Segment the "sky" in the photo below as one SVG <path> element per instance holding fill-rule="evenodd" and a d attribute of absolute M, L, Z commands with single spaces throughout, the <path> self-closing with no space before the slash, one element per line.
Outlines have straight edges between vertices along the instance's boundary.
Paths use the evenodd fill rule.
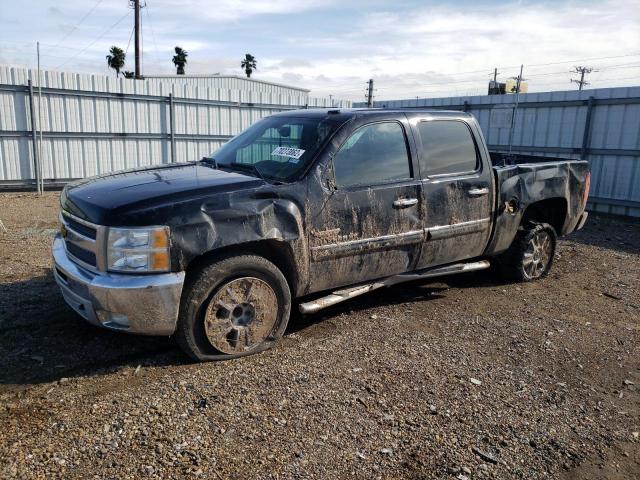
<path fill-rule="evenodd" d="M 252 77 L 310 89 L 313 96 L 332 96 L 337 99 L 363 100 L 368 78 L 374 79 L 376 100 L 485 94 L 495 66 L 500 81 L 517 75 L 522 63 L 530 91 L 574 90 L 571 71 L 577 65 L 592 67 L 595 71 L 588 75 L 589 88 L 640 85 L 640 0 L 568 1 L 487 1 L 341 0 L 147 0 L 141 14 L 143 38 L 143 74 L 175 74 L 171 60 L 176 44 L 189 52 L 186 74 L 221 74 L 244 75 L 239 63 L 247 52 L 257 57 L 258 68 Z M 134 68 L 132 29 L 134 17 L 127 0 L 0 0 L 0 64 L 36 67 L 36 40 L 41 42 L 41 64 L 44 69 L 111 75 L 104 58 L 113 44 L 127 51 L 126 71 Z"/>

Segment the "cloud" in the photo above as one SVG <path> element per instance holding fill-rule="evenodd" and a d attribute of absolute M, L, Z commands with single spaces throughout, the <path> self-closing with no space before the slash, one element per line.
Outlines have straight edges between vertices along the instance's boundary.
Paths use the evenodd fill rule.
<path fill-rule="evenodd" d="M 333 3 L 328 0 L 307 0 L 299 2 L 288 0 L 271 0 L 267 1 L 261 0 L 220 0 L 213 2 L 206 0 L 182 0 L 179 4 L 178 16 L 195 12 L 201 18 L 213 20 L 239 20 L 251 18 L 258 16 L 291 14 L 296 12 L 312 10 L 329 6 Z M 156 0 L 154 4 L 154 9 L 176 9 L 177 3 L 172 0 Z"/>
<path fill-rule="evenodd" d="M 296 58 L 292 57 L 290 58 L 286 58 L 279 60 L 276 59 L 274 60 L 264 62 L 266 65 L 263 66 L 263 71 L 271 71 L 279 69 L 284 69 L 306 67 L 312 67 L 312 62 L 307 59 L 303 58 Z"/>
<path fill-rule="evenodd" d="M 441 6 L 416 8 L 410 15 L 387 11 L 370 12 L 351 30 L 340 35 L 322 39 L 300 37 L 289 40 L 301 48 L 324 49 L 334 52 L 332 56 L 305 66 L 288 65 L 287 72 L 301 74 L 314 93 L 341 93 L 347 96 L 361 96 L 361 85 L 349 86 L 347 79 L 355 77 L 363 81 L 370 77 L 376 78 L 379 97 L 426 95 L 443 91 L 459 94 L 463 91 L 484 90 L 493 66 L 507 66 L 501 74 L 510 76 L 516 74 L 520 63 L 532 65 L 557 61 L 619 55 L 630 52 L 640 53 L 640 2 L 612 0 L 593 4 L 562 3 L 551 6 L 547 4 L 534 5 L 508 4 L 475 7 Z M 531 73 L 530 86 L 534 90 L 543 90 L 554 86 L 568 85 L 570 64 L 565 65 L 527 68 L 524 74 Z M 319 74 L 332 81 L 317 81 Z M 278 69 L 273 69 L 268 75 L 278 76 Z M 563 70 L 555 75 L 546 75 L 552 70 Z M 601 61 L 604 68 L 612 62 Z M 476 72 L 472 74 L 458 74 L 454 72 Z M 629 72 L 638 75 L 640 68 Z"/>
<path fill-rule="evenodd" d="M 234 1 L 185 0 L 177 4 L 171 0 L 152 0 L 142 14 L 144 73 L 173 73 L 173 46 L 180 45 L 189 52 L 187 73 L 198 74 L 215 73 L 243 75 L 239 62 L 247 51 L 255 55 L 259 65 L 254 77 L 312 89 L 312 94 L 362 100 L 367 79 L 375 79 L 377 99 L 484 93 L 493 67 L 498 67 L 502 79 L 515 75 L 523 62 L 531 91 L 576 88 L 569 84 L 571 62 L 545 66 L 559 61 L 621 56 L 630 53 L 640 54 L 640 0 L 566 1 L 508 2 L 481 1 L 457 3 L 419 0 L 356 0 L 347 3 L 330 0 L 294 2 L 290 0 Z M 58 48 L 52 48 L 92 7 L 84 1 L 23 0 L 22 4 L 3 6 L 1 42 L 4 63 L 35 65 L 33 38 L 43 41 L 43 64 L 51 68 L 63 63 L 66 70 L 108 73 L 104 59 L 107 49 L 113 44 L 126 48 L 131 35 L 132 16 L 113 28 L 91 47 L 81 51 L 128 11 L 122 2 L 102 2 Z M 640 70 L 639 56 L 583 61 L 601 70 L 588 76 L 594 87 L 639 84 Z M 33 17 L 24 13 L 33 8 L 46 8 L 46 15 Z M 133 44 L 129 48 L 127 69 L 133 69 Z"/>

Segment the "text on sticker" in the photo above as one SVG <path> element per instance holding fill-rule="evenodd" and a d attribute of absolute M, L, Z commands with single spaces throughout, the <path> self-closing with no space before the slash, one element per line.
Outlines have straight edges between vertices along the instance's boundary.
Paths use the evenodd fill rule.
<path fill-rule="evenodd" d="M 274 150 L 271 155 L 275 155 L 298 159 L 305 153 L 305 150 L 291 147 L 284 147 L 280 146 L 275 149 Z"/>

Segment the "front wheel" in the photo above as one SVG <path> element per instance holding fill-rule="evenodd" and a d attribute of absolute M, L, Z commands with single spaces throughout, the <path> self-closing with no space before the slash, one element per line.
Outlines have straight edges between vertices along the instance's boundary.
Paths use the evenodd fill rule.
<path fill-rule="evenodd" d="M 179 345 L 190 356 L 196 360 L 201 361 L 229 359 L 260 352 L 272 346 L 283 334 L 288 322 L 291 308 L 291 295 L 287 281 L 279 269 L 265 258 L 252 255 L 243 255 L 230 257 L 208 265 L 195 273 L 183 297 L 176 335 Z"/>
<path fill-rule="evenodd" d="M 545 223 L 531 223 L 519 232 L 508 250 L 498 258 L 501 273 L 508 279 L 527 282 L 542 278 L 547 275 L 552 266 L 557 242 L 557 235 L 554 228 L 550 225 Z"/>

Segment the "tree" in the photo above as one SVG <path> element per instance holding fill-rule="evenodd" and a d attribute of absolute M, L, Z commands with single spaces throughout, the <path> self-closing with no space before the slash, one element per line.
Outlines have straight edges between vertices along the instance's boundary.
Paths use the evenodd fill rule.
<path fill-rule="evenodd" d="M 247 53 L 241 63 L 241 68 L 243 68 L 246 74 L 247 78 L 250 78 L 253 71 L 253 70 L 257 69 L 257 62 L 254 56 L 248 53 Z"/>
<path fill-rule="evenodd" d="M 108 67 L 114 69 L 116 72 L 116 76 L 117 78 L 121 70 L 125 64 L 125 52 L 121 49 L 113 45 L 110 50 L 110 54 L 106 56 Z"/>
<path fill-rule="evenodd" d="M 124 71 L 123 74 L 125 78 L 130 79 L 135 79 L 135 73 L 131 71 Z"/>
<path fill-rule="evenodd" d="M 173 56 L 172 62 L 176 66 L 178 75 L 184 75 L 185 73 L 184 68 L 187 62 L 186 57 L 187 59 L 188 53 L 180 47 L 178 45 L 174 48 L 176 55 Z"/>

